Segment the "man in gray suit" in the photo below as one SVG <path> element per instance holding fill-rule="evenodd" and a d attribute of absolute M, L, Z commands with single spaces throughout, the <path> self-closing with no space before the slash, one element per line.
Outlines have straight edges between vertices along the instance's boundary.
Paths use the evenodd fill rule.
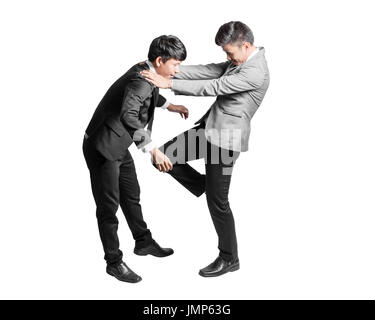
<path fill-rule="evenodd" d="M 204 277 L 214 277 L 239 269 L 239 263 L 234 218 L 228 202 L 228 196 L 232 170 L 240 152 L 247 151 L 250 132 L 250 120 L 260 105 L 269 86 L 269 73 L 265 56 L 265 48 L 254 46 L 254 36 L 249 27 L 240 21 L 233 21 L 220 26 L 215 39 L 216 44 L 222 47 L 226 53 L 228 61 L 222 63 L 192 66 L 180 66 L 180 72 L 176 74 L 173 80 L 163 78 L 148 70 L 141 72 L 144 77 L 158 87 L 172 89 L 175 94 L 195 96 L 217 96 L 216 100 L 206 114 L 196 123 L 198 125 L 169 141 L 160 148 L 176 164 L 167 172 L 197 197 L 206 192 L 207 202 L 219 240 L 219 257 L 207 267 L 200 270 L 199 274 Z M 206 175 L 202 175 L 185 162 L 204 157 L 206 164 Z M 160 171 L 165 171 L 160 166 L 156 164 Z"/>

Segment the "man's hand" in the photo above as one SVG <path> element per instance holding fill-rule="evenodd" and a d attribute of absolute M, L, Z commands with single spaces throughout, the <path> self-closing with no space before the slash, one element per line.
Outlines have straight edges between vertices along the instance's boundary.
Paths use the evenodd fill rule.
<path fill-rule="evenodd" d="M 157 167 L 159 171 L 166 172 L 172 169 L 174 167 L 173 166 L 169 158 L 157 148 L 154 148 L 151 152 L 153 162 L 154 162 Z"/>
<path fill-rule="evenodd" d="M 189 111 L 185 106 L 181 105 L 168 104 L 170 105 L 166 108 L 171 112 L 176 112 L 180 114 L 182 118 L 183 118 L 187 119 L 189 115 Z"/>
<path fill-rule="evenodd" d="M 164 78 L 164 77 L 158 74 L 157 74 L 150 70 L 144 70 L 140 72 L 142 76 L 146 78 L 146 79 L 157 87 L 165 89 L 167 88 L 171 88 L 172 83 L 171 79 Z"/>

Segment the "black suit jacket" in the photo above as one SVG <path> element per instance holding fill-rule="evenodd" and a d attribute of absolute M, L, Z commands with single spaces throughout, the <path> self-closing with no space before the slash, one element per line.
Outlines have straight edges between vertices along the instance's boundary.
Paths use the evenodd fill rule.
<path fill-rule="evenodd" d="M 144 129 L 146 125 L 151 129 L 155 107 L 161 107 L 167 100 L 159 94 L 159 89 L 154 86 L 139 74 L 141 70 L 150 69 L 146 62 L 142 62 L 133 66 L 110 87 L 99 104 L 86 130 L 88 136 L 87 141 L 105 157 L 110 160 L 116 160 L 121 158 L 125 154 L 127 149 L 134 141 L 139 149 L 151 141 L 150 132 Z"/>

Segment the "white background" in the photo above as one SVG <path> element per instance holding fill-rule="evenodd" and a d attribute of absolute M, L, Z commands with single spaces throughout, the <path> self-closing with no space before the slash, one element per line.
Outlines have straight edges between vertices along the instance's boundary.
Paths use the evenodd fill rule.
<path fill-rule="evenodd" d="M 1 53 L 0 68 L 1 142 L 0 193 L 0 299 L 262 299 L 375 299 L 374 216 L 375 159 L 374 46 L 372 1 L 175 1 L 15 1 L 1 1 L 0 10 Z M 132 252 L 134 243 L 124 218 L 119 209 L 121 247 L 127 264 L 144 278 L 138 285 L 122 283 L 107 275 L 98 233 L 88 171 L 81 150 L 83 133 L 98 103 L 109 86 L 132 65 L 146 59 L 150 41 L 161 34 L 175 34 L 185 43 L 188 53 L 186 64 L 220 62 L 226 60 L 223 51 L 213 43 L 216 31 L 222 24 L 232 20 L 241 20 L 253 29 L 256 45 L 265 46 L 271 77 L 271 84 L 261 107 L 253 118 L 249 152 L 241 154 L 232 177 L 230 201 L 236 220 L 241 270 L 212 280 L 200 277 L 197 272 L 217 257 L 217 238 L 204 198 L 195 198 L 168 176 L 158 172 L 151 166 L 149 157 L 131 147 L 142 191 L 141 198 L 145 218 L 156 240 L 163 246 L 174 247 L 175 255 L 164 259 L 135 256 Z M 187 105 L 192 115 L 186 122 L 176 114 L 158 109 L 154 125 L 154 140 L 161 143 L 190 127 L 210 106 L 214 99 L 176 96 L 165 93 L 172 102 Z M 198 161 L 193 165 L 201 171 L 205 167 Z"/>

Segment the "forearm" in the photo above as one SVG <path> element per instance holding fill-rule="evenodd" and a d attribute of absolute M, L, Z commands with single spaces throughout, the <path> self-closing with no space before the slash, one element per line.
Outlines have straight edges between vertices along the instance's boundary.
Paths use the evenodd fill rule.
<path fill-rule="evenodd" d="M 234 94 L 247 91 L 254 90 L 260 87 L 264 81 L 265 77 L 261 71 L 254 69 L 247 69 L 235 74 L 225 75 L 217 79 L 203 80 L 183 80 L 173 79 L 171 88 L 175 93 L 180 95 L 203 96 L 216 96 Z"/>
<path fill-rule="evenodd" d="M 218 78 L 223 75 L 229 63 L 227 62 L 223 62 L 221 63 L 214 63 L 203 65 L 187 65 L 180 66 L 180 72 L 175 75 L 175 79 L 195 80 L 204 79 L 213 79 Z"/>
<path fill-rule="evenodd" d="M 171 90 L 177 95 L 198 96 L 216 96 L 215 92 L 207 91 L 206 86 L 206 80 L 180 80 L 174 79 L 172 82 Z"/>
<path fill-rule="evenodd" d="M 150 132 L 145 129 L 144 128 L 143 124 L 139 121 L 137 116 L 134 114 L 130 112 L 131 113 L 126 113 L 122 118 L 121 120 L 124 126 L 129 133 L 137 147 L 138 148 L 142 148 L 151 142 L 151 136 Z"/>

